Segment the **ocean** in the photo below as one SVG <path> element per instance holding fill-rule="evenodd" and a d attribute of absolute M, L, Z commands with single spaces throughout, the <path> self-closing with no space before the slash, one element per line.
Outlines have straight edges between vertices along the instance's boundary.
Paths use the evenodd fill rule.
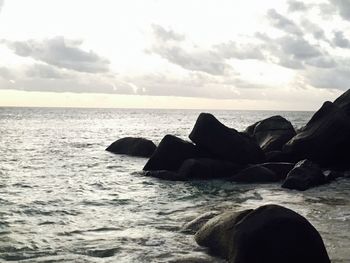
<path fill-rule="evenodd" d="M 139 136 L 151 139 L 157 144 L 165 134 L 172 134 L 186 139 L 201 110 L 82 109 L 60 108 L 0 108 L 0 261 L 46 262 L 168 262 L 184 258 L 195 257 L 222 262 L 207 255 L 206 250 L 195 243 L 192 235 L 183 234 L 180 230 L 183 225 L 205 212 L 229 209 L 242 210 L 272 203 L 286 206 L 305 216 L 321 234 L 333 263 L 350 263 L 350 180 L 340 179 L 332 183 L 303 192 L 282 189 L 279 184 L 253 184 L 247 185 L 216 181 L 171 182 L 143 176 L 139 173 L 147 159 L 114 154 L 104 151 L 108 145 L 123 136 Z M 261 119 L 278 114 L 287 118 L 297 128 L 307 123 L 313 112 L 231 111 L 209 111 L 226 125 L 240 130 Z"/>

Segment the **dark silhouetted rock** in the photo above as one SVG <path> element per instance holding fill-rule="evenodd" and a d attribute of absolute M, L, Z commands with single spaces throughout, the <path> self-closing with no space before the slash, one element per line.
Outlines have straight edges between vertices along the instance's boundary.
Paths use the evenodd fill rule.
<path fill-rule="evenodd" d="M 240 164 L 257 163 L 264 160 L 264 153 L 256 143 L 247 136 L 244 136 L 234 129 L 228 128 L 217 120 L 213 115 L 206 113 L 201 113 L 198 118 L 194 127 L 189 137 L 195 144 L 211 153 L 215 158 L 229 161 Z"/>
<path fill-rule="evenodd" d="M 270 162 L 266 163 L 260 164 L 260 166 L 264 167 L 272 171 L 277 175 L 278 179 L 279 180 L 283 180 L 286 178 L 288 173 L 293 169 L 295 165 L 294 163 L 282 162 Z"/>
<path fill-rule="evenodd" d="M 326 178 L 322 171 L 318 165 L 308 160 L 304 160 L 297 163 L 293 169 L 289 172 L 282 186 L 283 188 L 294 189 L 303 191 L 315 186 L 321 185 L 327 182 Z"/>
<path fill-rule="evenodd" d="M 317 163 L 322 167 L 338 170 L 345 170 L 350 168 L 350 156 L 349 152 L 350 148 L 350 115 L 348 115 L 350 106 L 350 99 L 349 90 L 333 103 L 329 102 L 325 102 L 321 108 L 315 113 L 311 119 L 302 130 L 285 145 L 283 151 L 293 156 L 295 160 L 309 159 Z"/>
<path fill-rule="evenodd" d="M 266 158 L 266 162 L 287 162 L 294 163 L 296 162 L 295 157 L 290 154 L 284 153 L 286 152 L 278 151 L 273 151 L 265 153 Z M 298 159 L 297 161 L 299 161 Z"/>
<path fill-rule="evenodd" d="M 224 161 L 205 158 L 200 158 L 196 159 L 189 159 L 185 161 L 181 166 L 178 172 L 180 176 L 189 180 L 194 179 L 216 179 L 230 176 L 236 172 L 239 168 L 241 167 L 228 161 Z"/>
<path fill-rule="evenodd" d="M 260 165 L 253 165 L 240 171 L 234 175 L 227 179 L 230 181 L 242 183 L 262 183 L 275 182 L 280 180 L 278 176 L 271 170 Z"/>
<path fill-rule="evenodd" d="M 227 212 L 210 220 L 196 233 L 195 238 L 198 244 L 209 248 L 210 252 L 226 259 L 231 263 L 309 263 L 313 262 L 322 263 L 331 263 L 322 239 L 318 232 L 304 217 L 293 211 L 284 207 L 276 205 L 266 205 L 253 210 L 247 210 L 240 212 Z"/>
<path fill-rule="evenodd" d="M 108 147 L 107 146 L 106 151 L 109 151 L 118 154 L 124 154 L 133 156 L 146 157 L 150 157 L 154 152 L 156 148 L 156 146 L 152 141 L 142 138 L 129 137 L 125 137 L 118 140 L 113 143 Z"/>
<path fill-rule="evenodd" d="M 264 152 L 276 151 L 282 149 L 283 145 L 296 135 L 294 128 L 290 122 L 284 118 L 280 116 L 272 116 L 272 117 L 262 120 L 248 127 L 245 132 L 256 139 L 257 142 Z"/>
<path fill-rule="evenodd" d="M 199 152 L 195 145 L 191 143 L 171 135 L 166 135 L 161 141 L 157 148 L 153 154 L 144 167 L 143 170 L 160 170 L 177 171 L 182 164 L 186 159 L 195 158 L 199 156 Z"/>
<path fill-rule="evenodd" d="M 332 181 L 338 179 L 336 178 L 344 177 L 344 172 L 340 172 L 331 170 L 325 170 L 327 171 L 323 171 L 323 174 L 328 182 Z"/>
<path fill-rule="evenodd" d="M 146 176 L 152 177 L 164 180 L 175 181 L 184 181 L 187 179 L 182 177 L 177 173 L 177 172 L 165 170 L 153 170 L 151 171 L 145 171 L 144 174 Z"/>

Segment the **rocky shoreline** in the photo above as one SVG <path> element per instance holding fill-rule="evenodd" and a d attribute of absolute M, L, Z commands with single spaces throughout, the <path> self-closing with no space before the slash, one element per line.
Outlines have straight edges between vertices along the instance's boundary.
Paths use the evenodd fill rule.
<path fill-rule="evenodd" d="M 263 183 L 280 182 L 282 187 L 302 191 L 331 182 L 339 177 L 349 177 L 350 159 L 350 89 L 333 102 L 326 101 L 305 126 L 296 131 L 291 123 L 279 115 L 258 121 L 240 132 L 223 124 L 211 114 L 207 113 L 200 114 L 189 136 L 191 142 L 183 140 L 172 135 L 166 135 L 157 146 L 152 142 L 143 138 L 122 138 L 114 143 L 105 150 L 120 154 L 149 157 L 143 169 L 144 175 L 166 180 L 180 181 L 221 179 L 239 183 Z M 287 208 L 274 205 L 268 205 L 252 210 L 238 211 L 202 218 L 197 225 L 195 237 L 198 244 L 209 248 L 211 253 L 235 263 L 272 262 L 330 262 L 321 237 L 306 219 Z"/>

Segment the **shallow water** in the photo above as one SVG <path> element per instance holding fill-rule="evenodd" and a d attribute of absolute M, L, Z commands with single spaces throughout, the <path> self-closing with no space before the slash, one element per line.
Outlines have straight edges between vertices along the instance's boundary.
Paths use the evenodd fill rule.
<path fill-rule="evenodd" d="M 330 184 L 304 192 L 299 192 L 283 189 L 277 184 L 253 185 L 240 185 L 220 181 L 170 182 L 141 176 L 139 173 L 147 159 L 112 154 L 103 150 L 111 143 L 122 136 L 143 136 L 158 142 L 166 134 L 173 134 L 186 139 L 200 111 L 178 110 L 145 110 L 13 108 L 0 108 L 0 261 L 49 262 L 166 262 L 185 257 L 195 257 L 210 258 L 204 249 L 196 245 L 191 235 L 182 234 L 179 230 L 183 224 L 208 211 L 214 210 L 255 208 L 263 204 L 272 203 L 284 205 L 304 215 L 321 233 L 333 262 L 350 262 L 350 180 L 342 179 Z M 276 114 L 284 115 L 298 128 L 311 117 L 311 112 L 214 111 L 215 116 L 225 124 L 240 130 L 260 119 Z"/>

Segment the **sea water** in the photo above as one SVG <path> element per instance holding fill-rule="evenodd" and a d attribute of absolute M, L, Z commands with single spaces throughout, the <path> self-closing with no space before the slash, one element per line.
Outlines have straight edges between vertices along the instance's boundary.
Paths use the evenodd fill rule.
<path fill-rule="evenodd" d="M 0 108 L 0 261 L 43 262 L 166 262 L 187 258 L 212 259 L 214 263 L 221 260 L 209 257 L 205 249 L 198 246 L 191 235 L 184 234 L 180 230 L 185 223 L 208 211 L 240 210 L 257 207 L 266 204 L 279 204 L 292 209 L 306 217 L 318 230 L 323 238 L 332 262 L 350 263 L 350 180 L 340 179 L 332 183 L 303 192 L 282 189 L 279 184 L 251 184 L 247 185 L 216 181 L 173 182 L 142 176 L 139 172 L 148 159 L 113 154 L 105 151 L 106 147 L 114 141 L 125 136 L 138 136 L 148 138 L 158 143 L 164 135 L 171 134 L 187 139 L 200 110 L 161 110 L 22 108 Z M 225 125 L 240 130 L 261 119 L 278 114 L 287 118 L 297 128 L 305 124 L 312 116 L 312 112 L 227 111 L 210 111 Z"/>

